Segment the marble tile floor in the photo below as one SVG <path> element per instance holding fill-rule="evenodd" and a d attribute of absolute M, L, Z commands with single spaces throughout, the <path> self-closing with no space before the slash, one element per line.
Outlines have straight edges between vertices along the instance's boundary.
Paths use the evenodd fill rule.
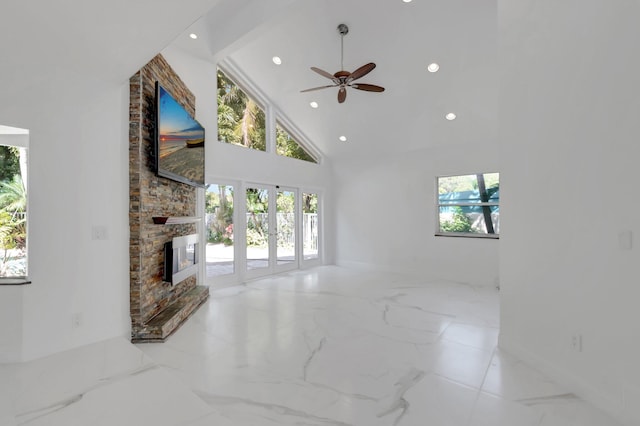
<path fill-rule="evenodd" d="M 212 291 L 210 300 L 165 343 L 132 345 L 124 339 L 114 339 L 20 365 L 0 365 L 0 425 L 63 426 L 88 425 L 225 426 L 617 426 L 616 421 L 521 362 L 496 348 L 499 322 L 498 296 L 495 290 L 456 283 L 423 280 L 388 274 L 373 274 L 337 267 L 324 267 L 252 281 L 244 285 Z"/>

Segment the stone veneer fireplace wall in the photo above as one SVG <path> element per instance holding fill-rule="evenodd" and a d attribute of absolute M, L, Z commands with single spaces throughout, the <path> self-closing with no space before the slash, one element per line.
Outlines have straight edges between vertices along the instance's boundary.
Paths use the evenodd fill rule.
<path fill-rule="evenodd" d="M 162 341 L 180 326 L 208 297 L 208 287 L 197 285 L 195 275 L 174 286 L 163 281 L 163 253 L 164 243 L 178 236 L 197 233 L 195 223 L 157 225 L 151 217 L 159 216 L 196 217 L 196 188 L 174 181 L 156 176 L 153 170 L 153 152 L 155 121 L 155 81 L 159 82 L 191 115 L 195 115 L 195 97 L 162 56 L 158 55 L 154 58 L 130 79 L 129 157 L 130 189 L 129 217 L 130 227 L 130 311 L 132 323 L 132 341 Z"/>

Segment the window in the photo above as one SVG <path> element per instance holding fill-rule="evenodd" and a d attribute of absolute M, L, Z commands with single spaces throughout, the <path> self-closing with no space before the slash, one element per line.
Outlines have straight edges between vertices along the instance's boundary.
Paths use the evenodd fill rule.
<path fill-rule="evenodd" d="M 293 139 L 289 132 L 286 131 L 280 123 L 276 123 L 276 153 L 279 155 L 302 160 L 314 163 L 318 163 L 297 141 Z"/>
<path fill-rule="evenodd" d="M 266 122 L 264 110 L 218 68 L 217 75 L 217 82 L 218 92 L 217 96 L 218 108 L 218 140 L 224 142 L 262 151 L 266 151 Z"/>
<path fill-rule="evenodd" d="M 305 260 L 318 259 L 318 195 L 314 193 L 303 193 L 303 207 L 302 205 L 303 213 L 303 257 Z"/>
<path fill-rule="evenodd" d="M 293 264 L 296 262 L 296 192 L 292 190 L 288 190 L 278 189 L 276 201 L 276 233 L 277 237 L 276 248 L 276 260 L 278 265 Z"/>
<path fill-rule="evenodd" d="M 234 188 L 230 185 L 212 184 L 207 187 L 205 194 L 206 226 L 206 235 L 207 239 L 206 252 L 206 274 L 207 278 L 222 275 L 233 274 L 235 270 L 234 247 L 234 224 L 233 220 L 234 210 Z"/>
<path fill-rule="evenodd" d="M 437 202 L 437 226 L 436 235 L 498 238 L 499 232 L 499 173 L 486 173 L 482 174 L 441 177 L 437 178 L 438 197 Z"/>
<path fill-rule="evenodd" d="M 0 283 L 20 284 L 26 282 L 27 276 L 27 160 L 28 131 L 4 126 L 0 126 Z M 3 141 L 13 141 L 4 145 Z"/>
<path fill-rule="evenodd" d="M 320 161 L 320 157 L 313 151 L 311 142 L 305 141 L 306 147 L 300 142 L 300 132 L 296 132 L 294 124 L 287 122 L 286 117 L 280 115 L 276 109 L 259 89 L 247 83 L 243 84 L 245 88 L 249 87 L 252 94 L 259 102 L 254 99 L 221 69 L 217 68 L 217 99 L 218 141 L 232 144 L 278 155 L 301 160 L 316 164 Z M 228 64 L 224 66 L 233 69 L 233 65 Z"/>
<path fill-rule="evenodd" d="M 269 200 L 270 192 L 266 186 L 254 186 L 246 188 L 246 248 L 247 270 L 252 270 L 265 268 L 269 268 L 269 262 L 271 257 L 270 236 L 269 226 L 270 224 L 270 211 L 271 209 Z"/>

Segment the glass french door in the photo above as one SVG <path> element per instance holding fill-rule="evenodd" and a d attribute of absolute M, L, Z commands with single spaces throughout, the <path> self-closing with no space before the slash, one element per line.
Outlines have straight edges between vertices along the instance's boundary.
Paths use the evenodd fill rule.
<path fill-rule="evenodd" d="M 218 182 L 205 188 L 203 207 L 204 211 L 203 248 L 203 257 L 206 261 L 203 266 L 204 277 L 208 285 L 222 287 L 235 284 L 243 280 L 299 268 L 320 264 L 320 242 L 319 193 L 262 184 L 248 184 L 240 182 Z"/>
<path fill-rule="evenodd" d="M 318 260 L 319 256 L 319 198 L 317 193 L 310 193 L 304 192 L 302 196 L 302 214 L 303 218 L 302 223 L 302 252 L 304 261 L 309 261 Z"/>
<path fill-rule="evenodd" d="M 204 241 L 206 241 L 204 256 L 205 262 L 205 272 L 206 282 L 213 285 L 231 282 L 236 279 L 235 276 L 237 271 L 236 262 L 236 250 L 234 226 L 234 184 L 215 183 L 207 186 L 204 195 Z"/>
<path fill-rule="evenodd" d="M 297 216 L 296 211 L 297 193 L 296 189 L 280 188 L 275 186 L 250 184 L 245 188 L 246 220 L 246 274 L 248 278 L 260 276 L 297 268 L 299 263 L 298 258 Z"/>
<path fill-rule="evenodd" d="M 271 245 L 270 226 L 271 213 L 273 209 L 270 202 L 270 193 L 272 192 L 269 187 L 250 186 L 245 189 L 246 201 L 246 267 L 247 271 L 257 271 L 263 269 L 268 269 L 270 265 L 271 249 Z"/>
<path fill-rule="evenodd" d="M 277 188 L 276 193 L 276 266 L 280 269 L 288 269 L 287 266 L 297 266 L 296 215 L 296 192 L 292 190 L 286 190 Z"/>

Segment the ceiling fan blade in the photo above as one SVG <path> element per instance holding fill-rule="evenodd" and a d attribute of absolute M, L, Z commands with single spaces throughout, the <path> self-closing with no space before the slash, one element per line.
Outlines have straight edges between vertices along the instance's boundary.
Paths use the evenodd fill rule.
<path fill-rule="evenodd" d="M 336 87 L 335 85 L 325 85 L 327 86 L 323 86 L 307 89 L 299 91 L 301 92 L 301 93 L 313 91 L 323 89 L 325 88 Z"/>
<path fill-rule="evenodd" d="M 341 86 L 338 92 L 338 102 L 341 103 L 345 102 L 346 98 L 346 88 Z"/>
<path fill-rule="evenodd" d="M 354 84 L 350 86 L 354 88 L 360 90 L 374 92 L 382 92 L 386 89 L 385 88 L 380 86 L 370 84 L 358 83 L 359 84 Z"/>
<path fill-rule="evenodd" d="M 311 70 L 333 81 L 335 79 L 334 75 L 331 74 L 323 70 L 316 67 L 311 67 Z"/>
<path fill-rule="evenodd" d="M 364 76 L 370 72 L 376 67 L 376 63 L 369 63 L 364 65 L 357 69 L 349 75 L 347 79 L 349 82 L 360 78 Z"/>

